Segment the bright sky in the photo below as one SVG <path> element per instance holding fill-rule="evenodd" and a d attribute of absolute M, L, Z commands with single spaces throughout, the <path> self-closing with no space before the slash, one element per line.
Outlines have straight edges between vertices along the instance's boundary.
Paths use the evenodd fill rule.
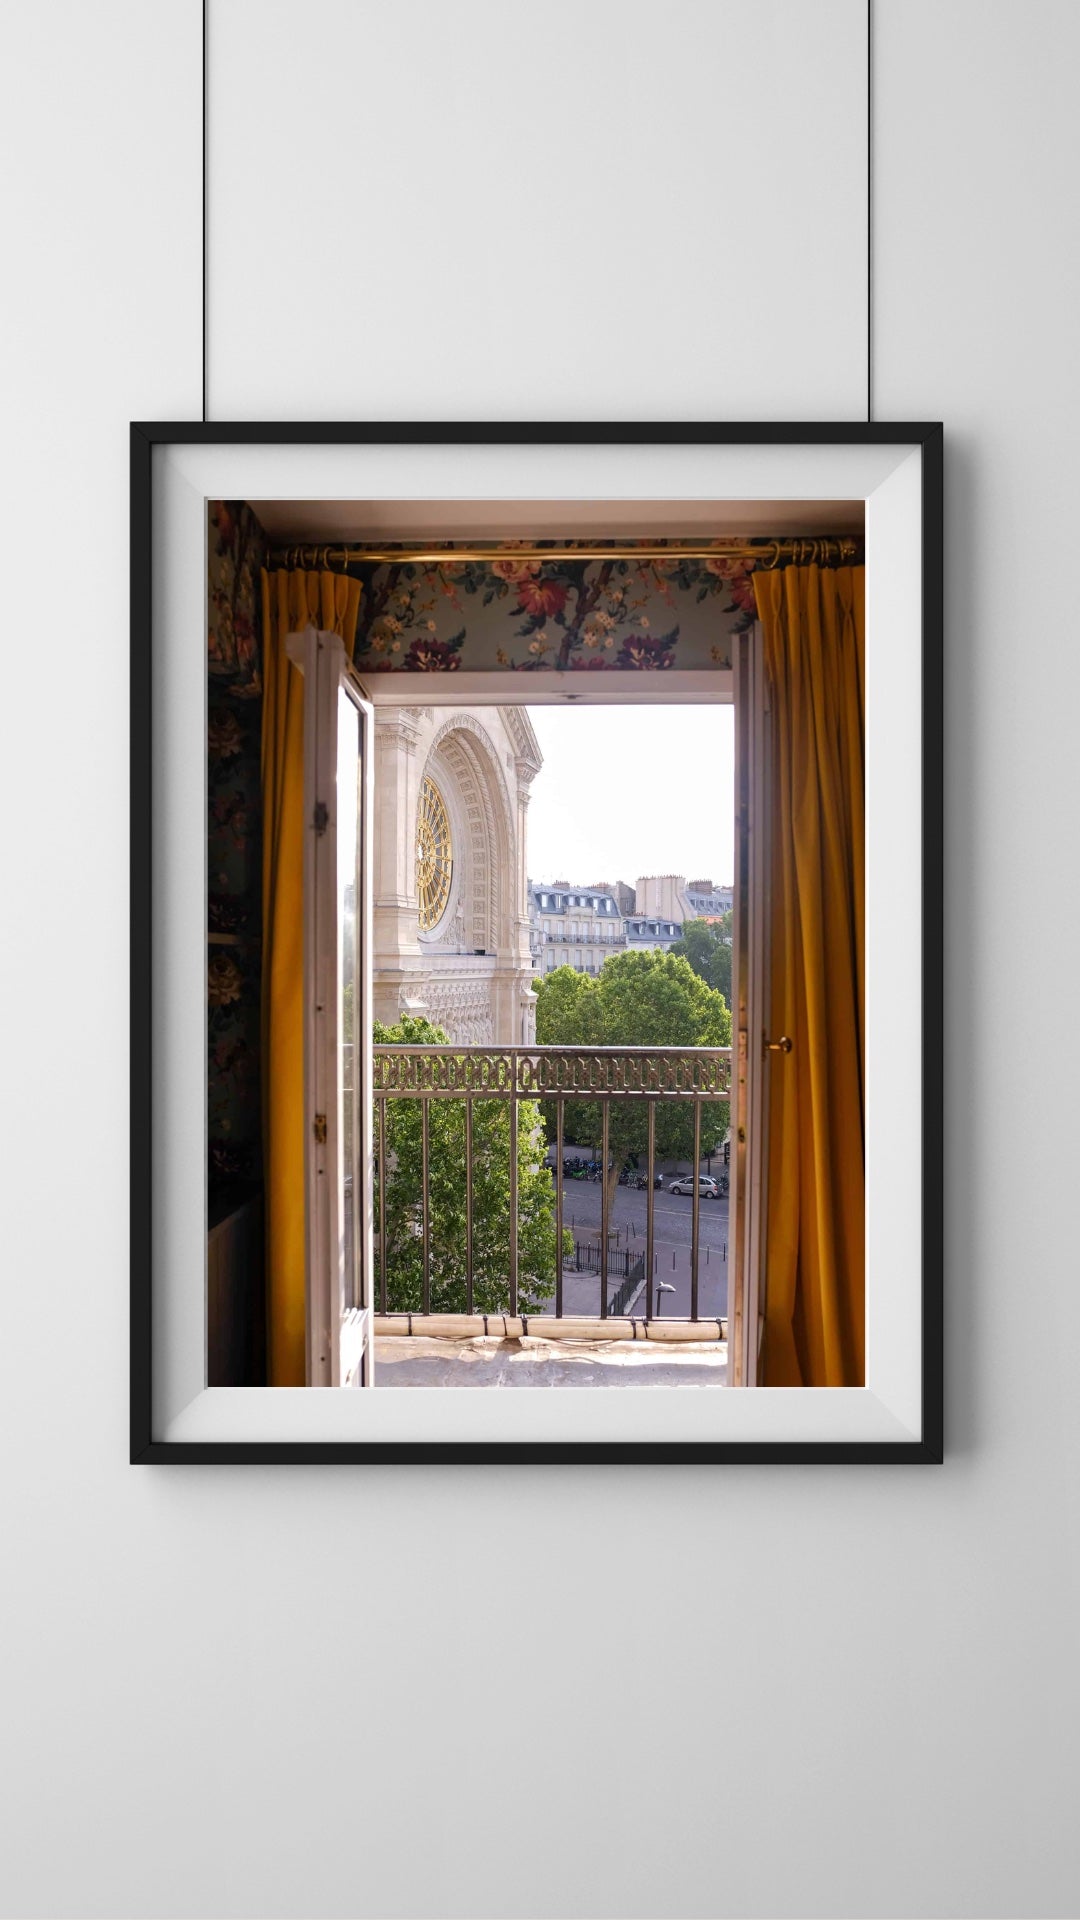
<path fill-rule="evenodd" d="M 734 709 L 729 705 L 655 705 L 640 706 L 547 706 L 527 709 L 545 760 L 532 786 L 528 818 L 528 871 L 533 880 L 591 883 L 621 879 L 633 886 L 640 875 L 674 873 L 730 885 L 734 868 Z"/>

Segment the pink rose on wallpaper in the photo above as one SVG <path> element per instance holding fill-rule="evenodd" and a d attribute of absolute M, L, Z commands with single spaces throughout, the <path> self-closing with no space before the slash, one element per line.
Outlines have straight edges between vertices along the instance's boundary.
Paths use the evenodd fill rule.
<path fill-rule="evenodd" d="M 518 604 L 528 613 L 551 617 L 562 612 L 569 592 L 566 584 L 558 581 L 532 579 L 521 583 L 518 592 Z"/>
<path fill-rule="evenodd" d="M 519 559 L 507 558 L 495 560 L 491 563 L 491 572 L 498 578 L 509 583 L 516 584 L 534 577 L 539 573 L 541 563 L 536 561 L 523 561 Z"/>
<path fill-rule="evenodd" d="M 734 604 L 745 612 L 756 613 L 756 601 L 746 562 L 741 559 L 724 555 L 714 555 L 707 558 L 704 563 L 706 571 L 727 582 Z"/>

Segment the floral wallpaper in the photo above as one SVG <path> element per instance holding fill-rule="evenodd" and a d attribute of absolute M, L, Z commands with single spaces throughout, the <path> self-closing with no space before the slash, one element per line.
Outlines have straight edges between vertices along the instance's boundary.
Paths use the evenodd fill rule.
<path fill-rule="evenodd" d="M 261 664 L 258 637 L 261 614 L 261 568 L 266 564 L 267 546 L 261 525 L 247 503 L 234 501 L 212 501 L 208 503 L 208 650 L 210 679 L 229 685 L 238 696 L 257 696 L 261 690 Z"/>
<path fill-rule="evenodd" d="M 436 564 L 405 563 L 353 568 L 365 583 L 355 658 L 364 671 L 543 670 L 632 671 L 731 666 L 731 639 L 755 619 L 752 574 L 756 561 L 720 553 L 705 559 L 636 559 L 633 543 L 627 543 L 626 556 L 611 560 L 522 558 L 517 543 L 507 543 L 492 561 L 455 561 L 448 545 L 447 559 Z"/>
<path fill-rule="evenodd" d="M 265 564 L 266 544 L 260 525 L 246 505 L 236 502 L 209 502 L 207 802 L 208 948 L 207 998 L 209 1203 L 212 1219 L 242 1197 L 261 1178 L 260 1001 L 261 943 L 261 567 Z"/>

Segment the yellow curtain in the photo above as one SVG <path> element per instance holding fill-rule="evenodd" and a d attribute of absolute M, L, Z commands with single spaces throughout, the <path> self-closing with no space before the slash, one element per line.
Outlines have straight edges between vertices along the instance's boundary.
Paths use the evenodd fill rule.
<path fill-rule="evenodd" d="M 765 1385 L 856 1386 L 864 1384 L 864 758 L 865 569 L 810 566 L 754 575 L 773 721 L 771 1006 L 769 1037 L 788 1034 L 795 1044 L 790 1056 L 774 1055 L 770 1083 L 764 1378 Z"/>
<path fill-rule="evenodd" d="M 305 1210 L 303 1114 L 303 677 L 285 655 L 285 636 L 312 626 L 340 635 L 351 659 L 361 595 L 359 582 L 326 572 L 262 571 L 264 694 L 262 733 L 263 868 L 262 1057 L 266 1246 L 268 1379 L 273 1386 L 305 1385 Z"/>

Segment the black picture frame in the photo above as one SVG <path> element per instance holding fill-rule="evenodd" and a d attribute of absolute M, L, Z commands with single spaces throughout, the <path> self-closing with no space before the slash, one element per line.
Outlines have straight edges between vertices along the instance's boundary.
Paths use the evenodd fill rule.
<path fill-rule="evenodd" d="M 133 1463 L 469 1464 L 830 1463 L 940 1464 L 944 1456 L 943 895 L 943 426 L 918 422 L 533 423 L 133 422 L 130 429 L 130 722 L 131 837 L 130 842 L 130 1458 Z M 916 445 L 922 454 L 922 783 L 922 1133 L 921 1439 L 908 1441 L 652 1442 L 543 1443 L 206 1441 L 166 1442 L 152 1437 L 152 1122 L 153 1114 L 152 787 L 154 450 L 168 446 L 357 444 L 586 445 Z"/>

